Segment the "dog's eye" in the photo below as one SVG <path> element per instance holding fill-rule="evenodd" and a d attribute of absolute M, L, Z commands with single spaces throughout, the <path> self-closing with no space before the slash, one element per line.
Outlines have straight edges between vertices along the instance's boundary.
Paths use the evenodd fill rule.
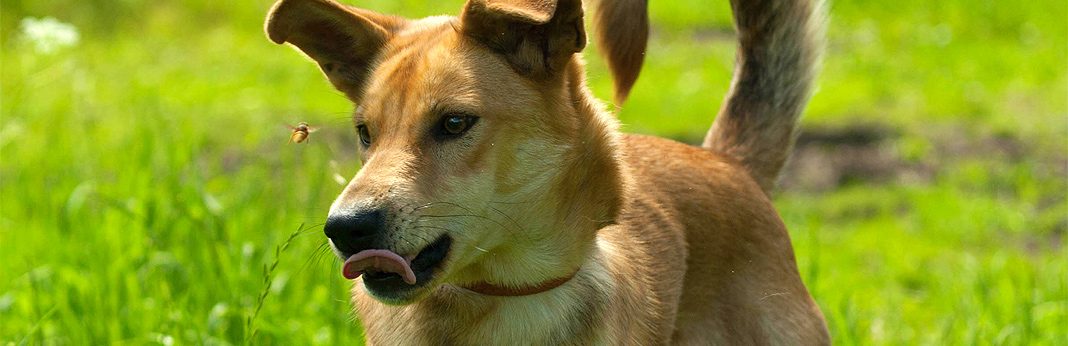
<path fill-rule="evenodd" d="M 357 126 L 358 134 L 360 138 L 361 143 L 365 146 L 370 146 L 371 142 L 371 137 L 369 133 L 368 129 L 366 125 L 361 124 Z"/>
<path fill-rule="evenodd" d="M 446 137 L 457 137 L 463 134 L 473 126 L 478 119 L 477 117 L 464 114 L 452 113 L 443 117 L 440 128 L 441 134 Z"/>

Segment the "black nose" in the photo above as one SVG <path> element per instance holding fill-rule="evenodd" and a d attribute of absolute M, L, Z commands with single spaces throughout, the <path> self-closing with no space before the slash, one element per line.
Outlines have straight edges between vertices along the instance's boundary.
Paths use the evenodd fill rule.
<path fill-rule="evenodd" d="M 372 248 L 373 244 L 385 228 L 385 214 L 380 208 L 363 210 L 332 213 L 328 217 L 324 229 L 326 236 L 332 240 L 337 249 L 346 254 L 352 254 L 362 250 Z"/>

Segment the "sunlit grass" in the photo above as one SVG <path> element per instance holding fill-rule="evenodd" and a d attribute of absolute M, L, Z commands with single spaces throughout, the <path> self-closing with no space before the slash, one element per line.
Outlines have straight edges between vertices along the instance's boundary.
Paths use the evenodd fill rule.
<path fill-rule="evenodd" d="M 346 283 L 338 274 L 337 261 L 321 247 L 324 239 L 315 229 L 287 241 L 295 228 L 320 224 L 340 187 L 334 176 L 351 177 L 357 169 L 349 104 L 323 80 L 316 67 L 292 50 L 269 43 L 261 32 L 268 1 L 234 3 L 201 0 L 178 3 L 95 1 L 14 1 L 0 4 L 0 293 L 0 342 L 82 344 L 125 343 L 240 343 L 247 338 L 252 315 L 258 344 L 356 343 L 361 334 L 350 313 Z M 903 1 L 833 2 L 828 57 L 818 90 L 804 121 L 809 128 L 876 123 L 900 133 L 891 145 L 908 162 L 936 167 L 930 177 L 914 181 L 854 182 L 830 191 L 785 191 L 775 200 L 792 234 L 802 275 L 822 307 L 838 344 L 1064 344 L 1068 337 L 1068 268 L 1065 162 L 1068 132 L 1066 4 L 1052 1 L 1022 3 Z M 727 4 L 689 0 L 653 2 L 654 37 L 642 77 L 620 115 L 627 131 L 658 134 L 692 142 L 703 136 L 725 93 L 734 57 Z M 36 51 L 19 33 L 20 18 L 50 16 L 81 30 L 78 44 L 49 53 Z M 360 1 L 370 8 L 412 16 L 457 12 L 460 2 L 386 1 Z M 1020 157 L 943 149 L 950 138 L 966 149 L 991 136 L 1022 144 Z M 307 144 L 290 145 L 285 124 L 302 121 L 323 127 Z M 611 82 L 591 46 L 590 77 L 596 93 L 607 98 Z M 278 260 L 266 292 L 262 268 Z M 280 257 L 275 249 L 290 244 Z"/>

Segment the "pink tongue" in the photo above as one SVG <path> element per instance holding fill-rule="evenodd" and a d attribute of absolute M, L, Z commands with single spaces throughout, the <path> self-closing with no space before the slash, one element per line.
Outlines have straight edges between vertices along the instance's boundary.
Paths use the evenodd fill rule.
<path fill-rule="evenodd" d="M 373 250 L 363 250 L 351 256 L 344 262 L 343 271 L 343 276 L 347 279 L 355 279 L 368 269 L 374 269 L 378 271 L 394 273 L 400 275 L 407 284 L 411 285 L 416 283 L 415 275 L 408 262 L 394 252 L 387 250 L 371 249 Z"/>

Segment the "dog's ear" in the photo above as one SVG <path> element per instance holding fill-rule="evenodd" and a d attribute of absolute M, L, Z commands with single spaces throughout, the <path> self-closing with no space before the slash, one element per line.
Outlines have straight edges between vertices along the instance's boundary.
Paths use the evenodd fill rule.
<path fill-rule="evenodd" d="M 647 45 L 649 28 L 648 19 L 647 0 L 596 0 L 591 2 L 594 6 L 593 13 L 594 23 L 596 28 L 594 32 L 598 46 L 604 55 L 614 78 L 615 94 L 615 102 L 620 105 L 625 101 L 639 74 L 642 67 Z"/>
<path fill-rule="evenodd" d="M 331 83 L 339 90 L 343 92 L 353 101 L 357 101 L 363 94 L 366 81 L 373 67 L 374 60 L 390 37 L 405 23 L 401 18 L 383 15 L 369 11 L 345 6 L 331 0 L 280 0 L 271 8 L 266 21 L 265 30 L 271 41 L 280 44 L 288 42 L 316 61 Z"/>
<path fill-rule="evenodd" d="M 461 16 L 463 33 L 477 40 L 505 57 L 517 72 L 535 78 L 542 78 L 552 76 L 562 71 L 574 54 L 582 50 L 586 43 L 586 36 L 583 24 L 583 8 L 580 0 L 468 0 Z"/>

